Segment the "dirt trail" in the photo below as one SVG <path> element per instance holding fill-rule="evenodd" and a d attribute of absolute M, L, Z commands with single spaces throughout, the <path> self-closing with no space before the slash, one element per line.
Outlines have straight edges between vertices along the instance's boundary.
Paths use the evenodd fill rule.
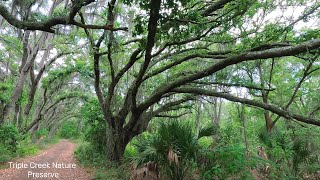
<path fill-rule="evenodd" d="M 4 169 L 0 169 L 0 180 L 16 180 L 39 179 L 80 180 L 89 180 L 93 178 L 87 173 L 85 169 L 75 164 L 75 160 L 73 154 L 75 148 L 75 144 L 67 140 L 61 140 L 59 143 L 52 146 L 46 150 L 35 156 L 19 159 L 11 163 L 7 163 L 8 168 Z"/>

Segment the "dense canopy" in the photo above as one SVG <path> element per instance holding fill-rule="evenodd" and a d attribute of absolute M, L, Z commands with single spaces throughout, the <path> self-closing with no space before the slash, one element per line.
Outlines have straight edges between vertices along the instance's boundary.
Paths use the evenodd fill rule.
<path fill-rule="evenodd" d="M 244 121 L 244 112 L 246 121 L 261 122 L 270 136 L 280 130 L 287 131 L 303 128 L 312 131 L 320 126 L 320 106 L 319 102 L 320 66 L 319 51 L 320 47 L 319 12 L 320 2 L 313 0 L 287 0 L 283 1 L 257 0 L 216 0 L 212 1 L 194 0 L 57 0 L 0 0 L 0 124 L 14 125 L 21 134 L 33 134 L 43 129 L 48 130 L 48 135 L 53 136 L 67 122 L 71 120 L 79 124 L 80 129 L 92 128 L 91 139 L 107 152 L 107 160 L 120 161 L 123 157 L 127 146 L 135 137 L 158 127 L 153 121 L 165 121 L 172 119 L 195 121 L 195 131 L 199 133 L 200 119 L 218 128 L 224 127 L 223 122 L 240 117 L 240 122 Z M 93 132 L 92 127 L 103 129 Z M 293 134 L 290 138 L 293 142 L 296 139 Z M 242 128 L 251 129 L 243 123 Z M 238 115 L 231 114 L 238 111 Z M 217 140 L 217 135 L 212 138 Z"/>

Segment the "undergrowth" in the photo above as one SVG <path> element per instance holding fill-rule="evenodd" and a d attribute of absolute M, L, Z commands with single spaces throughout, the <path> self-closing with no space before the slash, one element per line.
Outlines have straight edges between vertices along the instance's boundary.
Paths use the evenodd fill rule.
<path fill-rule="evenodd" d="M 40 140 L 37 136 L 34 140 L 30 135 L 23 135 L 19 133 L 16 127 L 9 125 L 5 125 L 0 127 L 0 164 L 3 164 L 12 160 L 13 159 L 28 156 L 34 155 L 51 144 L 57 143 L 60 140 L 56 136 L 51 139 L 46 138 L 48 134 L 41 134 L 43 138 L 41 139 Z"/>
<path fill-rule="evenodd" d="M 95 147 L 91 144 L 87 142 L 80 142 L 75 152 L 75 156 L 79 163 L 87 168 L 91 169 L 94 171 L 94 175 L 96 180 L 102 180 L 106 179 L 111 180 L 125 179 L 129 179 L 130 175 L 130 165 L 124 161 L 121 165 L 117 164 L 107 161 L 107 158 L 105 154 L 100 150 Z"/>

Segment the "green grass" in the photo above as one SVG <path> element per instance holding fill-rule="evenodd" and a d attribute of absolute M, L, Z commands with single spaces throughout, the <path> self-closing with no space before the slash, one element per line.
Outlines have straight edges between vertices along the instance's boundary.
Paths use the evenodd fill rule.
<path fill-rule="evenodd" d="M 59 142 L 59 138 L 57 137 L 55 137 L 49 140 L 50 139 L 44 139 L 38 143 L 32 143 L 30 136 L 29 136 L 22 140 L 17 143 L 17 146 L 15 152 L 7 148 L 8 147 L 0 143 L 0 168 L 4 168 L 6 163 L 16 158 L 26 157 L 27 156 L 31 156 L 37 154 L 42 150 L 53 144 L 55 144 Z"/>
<path fill-rule="evenodd" d="M 18 147 L 17 152 L 17 156 L 20 157 L 28 156 L 37 154 L 40 150 L 40 149 L 37 145 L 31 144 L 23 144 L 25 145 L 20 145 L 22 146 Z"/>

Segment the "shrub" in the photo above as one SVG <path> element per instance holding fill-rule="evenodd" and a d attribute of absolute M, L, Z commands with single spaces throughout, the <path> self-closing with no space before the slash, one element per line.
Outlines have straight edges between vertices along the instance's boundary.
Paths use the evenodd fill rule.
<path fill-rule="evenodd" d="M 12 125 L 2 125 L 4 126 L 0 126 L 0 144 L 4 145 L 7 149 L 11 151 L 16 152 L 18 138 L 19 136 L 18 131 L 16 127 Z"/>
<path fill-rule="evenodd" d="M 42 129 L 37 130 L 35 136 L 36 134 L 36 138 L 39 139 L 44 137 L 48 135 L 48 130 L 44 129 L 45 128 L 40 128 Z"/>
<path fill-rule="evenodd" d="M 107 158 L 105 154 L 98 150 L 90 143 L 84 142 L 79 145 L 75 152 L 75 156 L 80 163 L 86 166 L 89 166 L 94 169 L 95 173 L 95 179 L 99 180 L 99 179 L 103 180 L 108 179 L 108 180 L 129 179 L 130 175 L 130 171 L 126 164 L 121 165 L 112 163 L 107 161 Z"/>
<path fill-rule="evenodd" d="M 60 129 L 60 137 L 68 139 L 76 137 L 79 135 L 79 132 L 77 128 L 76 122 L 72 121 L 67 121 L 63 123 Z"/>
<path fill-rule="evenodd" d="M 106 146 L 105 146 L 107 141 L 106 138 L 106 128 L 107 128 L 99 103 L 97 99 L 92 99 L 85 104 L 81 111 L 83 117 L 85 122 L 85 126 L 86 128 L 84 134 L 84 140 L 90 142 L 92 146 L 96 149 L 101 152 L 106 153 Z"/>
<path fill-rule="evenodd" d="M 249 174 L 242 174 L 243 171 L 244 173 L 249 164 L 245 158 L 244 150 L 245 149 L 238 146 L 224 146 L 222 147 L 216 147 L 213 149 L 208 149 L 205 156 L 208 162 L 204 168 L 203 172 L 201 176 L 201 179 L 209 179 L 213 177 L 216 179 L 225 179 L 232 176 L 241 176 L 238 178 L 245 178 L 242 176 L 246 176 Z"/>
<path fill-rule="evenodd" d="M 126 147 L 124 154 L 125 159 L 130 159 L 136 156 L 137 156 L 138 152 L 134 145 L 132 145 L 134 144 L 130 142 Z"/>
<path fill-rule="evenodd" d="M 12 158 L 13 156 L 12 152 L 5 146 L 1 144 L 0 145 L 0 163 L 6 162 Z"/>
<path fill-rule="evenodd" d="M 38 146 L 32 145 L 28 144 L 30 145 L 23 144 L 25 145 L 19 145 L 18 149 L 17 150 L 17 154 L 20 156 L 25 156 L 37 154 L 36 153 L 40 150 L 36 147 Z"/>
<path fill-rule="evenodd" d="M 100 166 L 104 166 L 106 163 L 106 156 L 89 143 L 81 143 L 77 148 L 74 154 L 75 154 L 75 156 L 80 163 L 85 165 Z"/>
<path fill-rule="evenodd" d="M 137 138 L 137 143 L 134 144 L 138 152 L 137 156 L 132 159 L 136 165 L 140 165 L 147 162 L 152 161 L 160 165 L 162 170 L 167 176 L 167 178 L 174 179 L 189 179 L 192 174 L 196 166 L 196 160 L 198 156 L 201 151 L 201 147 L 198 142 L 198 139 L 204 136 L 208 136 L 214 133 L 213 128 L 207 128 L 200 130 L 199 137 L 196 137 L 195 133 L 192 131 L 192 127 L 189 124 L 176 121 L 171 121 L 167 123 L 160 123 L 157 132 L 153 134 L 142 135 Z"/>
<path fill-rule="evenodd" d="M 33 155 L 39 152 L 39 149 L 38 144 L 36 144 L 32 143 L 31 136 L 32 136 L 31 134 L 27 134 L 19 140 L 19 142 L 17 146 L 17 150 L 16 155 L 20 157 L 31 155 Z M 39 134 L 37 134 L 35 135 L 41 137 L 41 131 Z M 42 132 L 44 132 L 43 130 Z"/>

